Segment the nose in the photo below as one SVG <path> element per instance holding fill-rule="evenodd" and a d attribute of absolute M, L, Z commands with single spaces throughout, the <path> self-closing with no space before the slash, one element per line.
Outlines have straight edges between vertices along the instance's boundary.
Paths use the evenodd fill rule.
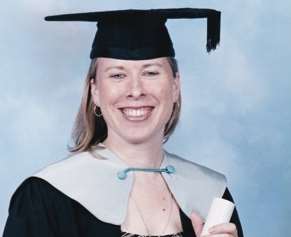
<path fill-rule="evenodd" d="M 142 81 L 141 78 L 137 77 L 133 78 L 132 79 L 129 86 L 128 91 L 128 96 L 129 98 L 138 99 L 140 97 L 146 96 L 145 95 L 144 86 Z"/>

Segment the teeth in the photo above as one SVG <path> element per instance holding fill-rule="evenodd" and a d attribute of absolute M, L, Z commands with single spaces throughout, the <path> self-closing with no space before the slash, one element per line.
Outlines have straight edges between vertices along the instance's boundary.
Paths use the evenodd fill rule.
<path fill-rule="evenodd" d="M 126 115 L 132 117 L 139 117 L 144 116 L 148 113 L 150 112 L 150 108 L 141 108 L 135 109 L 129 108 L 125 108 L 121 110 L 123 111 L 122 112 Z"/>

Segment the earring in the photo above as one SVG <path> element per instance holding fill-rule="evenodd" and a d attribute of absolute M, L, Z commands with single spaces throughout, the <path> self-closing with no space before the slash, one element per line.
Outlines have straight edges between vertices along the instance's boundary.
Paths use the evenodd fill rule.
<path fill-rule="evenodd" d="M 97 105 L 94 105 L 93 112 L 96 116 L 97 117 L 102 117 L 102 113 L 100 109 L 99 108 L 100 113 L 98 113 L 97 108 L 98 108 Z"/>

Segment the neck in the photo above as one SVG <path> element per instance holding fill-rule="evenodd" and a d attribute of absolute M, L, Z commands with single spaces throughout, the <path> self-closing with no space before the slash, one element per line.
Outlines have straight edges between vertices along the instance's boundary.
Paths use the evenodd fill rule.
<path fill-rule="evenodd" d="M 147 168 L 159 168 L 162 162 L 163 158 L 163 154 L 162 143 L 161 138 L 160 141 L 153 140 L 147 143 L 133 144 L 120 139 L 106 139 L 103 143 L 107 148 L 111 150 L 119 156 L 127 165 L 132 167 Z"/>

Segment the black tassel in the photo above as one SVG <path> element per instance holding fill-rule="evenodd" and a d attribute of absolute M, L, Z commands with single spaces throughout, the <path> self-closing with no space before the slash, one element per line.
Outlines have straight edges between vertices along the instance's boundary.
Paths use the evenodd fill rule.
<path fill-rule="evenodd" d="M 220 12 L 216 12 L 215 14 L 212 14 L 207 17 L 207 42 L 206 49 L 207 47 L 207 52 L 210 52 L 211 50 L 215 50 L 220 41 L 220 19 L 221 15 Z"/>

